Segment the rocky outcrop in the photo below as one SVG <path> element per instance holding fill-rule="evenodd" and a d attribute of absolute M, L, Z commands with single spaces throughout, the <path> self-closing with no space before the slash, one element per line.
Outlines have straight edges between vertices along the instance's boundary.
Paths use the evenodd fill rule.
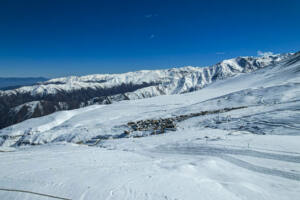
<path fill-rule="evenodd" d="M 200 112 L 196 113 L 192 113 L 184 115 L 179 115 L 179 116 L 161 119 L 152 119 L 142 120 L 135 122 L 130 122 L 126 125 L 130 128 L 126 130 L 123 132 L 128 135 L 135 131 L 151 131 L 151 135 L 164 133 L 167 131 L 175 131 L 176 129 L 176 123 L 186 120 L 190 118 L 201 116 L 205 115 L 222 113 L 244 108 L 246 108 L 244 105 L 240 107 L 226 108 L 217 110 L 205 111 Z"/>
<path fill-rule="evenodd" d="M 130 122 L 127 124 L 130 128 L 129 130 L 125 130 L 125 132 L 123 133 L 129 134 L 134 131 L 151 131 L 151 134 L 161 134 L 168 130 L 176 130 L 176 118 L 166 118 L 164 119 L 154 119 L 142 120 L 135 122 Z"/>
<path fill-rule="evenodd" d="M 124 125 L 124 132 L 118 135 L 100 135 L 96 136 L 85 142 L 81 141 L 76 144 L 86 144 L 92 146 L 99 144 L 99 142 L 103 140 L 116 139 L 133 137 L 134 138 L 145 137 L 145 136 L 161 134 L 165 133 L 169 131 L 177 131 L 177 123 L 191 118 L 196 117 L 213 114 L 228 112 L 234 110 L 246 108 L 245 106 L 240 106 L 242 107 L 238 107 L 226 108 L 217 110 L 205 111 L 172 117 L 168 118 L 152 119 L 141 120 L 134 122 L 128 122 L 127 125 Z"/>

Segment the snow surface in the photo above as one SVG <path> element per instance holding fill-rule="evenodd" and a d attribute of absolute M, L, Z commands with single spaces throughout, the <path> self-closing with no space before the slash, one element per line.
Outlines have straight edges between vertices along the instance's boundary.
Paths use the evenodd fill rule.
<path fill-rule="evenodd" d="M 218 199 L 227 200 L 243 199 L 298 200 L 300 195 L 300 63 L 299 55 L 295 55 L 296 62 L 287 61 L 246 74 L 240 74 L 230 78 L 217 81 L 198 91 L 184 94 L 167 95 L 151 98 L 118 102 L 110 105 L 95 105 L 71 111 L 63 111 L 39 118 L 31 119 L 4 129 L 0 130 L 0 168 L 0 199 L 48 199 L 43 196 L 27 193 L 3 191 L 2 189 L 25 190 L 70 199 L 164 199 L 179 200 Z M 126 129 L 127 122 L 145 119 L 154 119 L 171 117 L 185 114 L 243 106 L 246 108 L 215 114 L 193 117 L 178 123 L 176 131 L 170 131 L 164 134 L 137 138 L 110 139 L 101 141 L 95 146 L 88 146 L 84 143 L 98 135 L 118 135 Z M 20 141 L 32 144 L 44 144 L 36 146 L 17 146 Z"/>

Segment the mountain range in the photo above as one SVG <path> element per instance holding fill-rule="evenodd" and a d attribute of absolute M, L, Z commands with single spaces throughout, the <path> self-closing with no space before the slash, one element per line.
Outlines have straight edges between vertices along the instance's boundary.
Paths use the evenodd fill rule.
<path fill-rule="evenodd" d="M 62 110 L 70 110 L 96 104 L 110 104 L 118 101 L 140 99 L 163 95 L 180 94 L 199 90 L 218 80 L 221 80 L 241 74 L 250 73 L 293 57 L 293 53 L 270 55 L 259 57 L 240 57 L 229 59 L 208 67 L 190 67 L 174 68 L 163 70 L 145 70 L 120 74 L 99 74 L 84 76 L 72 76 L 52 79 L 34 84 L 29 86 L 25 86 L 10 90 L 0 91 L 0 129 L 23 121 L 32 118 L 44 116 Z"/>
<path fill-rule="evenodd" d="M 209 67 L 187 67 L 162 70 L 130 72 L 123 74 L 97 75 L 57 78 L 33 85 L 1 92 L 1 116 L 5 123 L 0 131 L 0 199 L 23 199 L 28 200 L 45 198 L 68 199 L 156 199 L 160 200 L 191 199 L 236 200 L 247 199 L 298 200 L 300 192 L 300 147 L 299 143 L 300 119 L 300 52 L 290 54 L 272 55 L 260 57 L 240 57 L 226 60 Z"/>

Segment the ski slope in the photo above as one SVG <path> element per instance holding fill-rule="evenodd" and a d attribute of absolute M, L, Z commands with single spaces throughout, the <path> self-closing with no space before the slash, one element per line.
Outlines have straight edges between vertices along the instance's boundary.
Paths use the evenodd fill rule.
<path fill-rule="evenodd" d="M 57 112 L 47 116 L 31 119 L 0 130 L 0 169 L 0 199 L 136 199 L 167 199 L 171 200 L 218 199 L 263 199 L 294 200 L 299 199 L 300 192 L 300 58 L 299 52 L 289 59 L 247 74 L 240 74 L 233 77 L 217 81 L 198 91 L 184 94 L 167 95 L 144 99 L 117 102 L 109 105 L 95 105 L 75 110 Z M 125 137 L 112 137 L 118 136 L 128 129 L 127 123 L 150 119 L 171 118 L 212 110 L 221 112 L 194 116 L 181 121 L 176 121 L 176 130 L 167 131 L 163 134 L 151 135 L 135 130 Z M 90 146 L 89 140 L 100 137 L 109 136 Z M 8 191 L 7 189 L 30 191 L 38 194 L 14 191 Z M 238 108 L 234 110 L 226 110 L 226 108 Z M 139 137 L 130 137 L 135 134 L 139 134 Z"/>

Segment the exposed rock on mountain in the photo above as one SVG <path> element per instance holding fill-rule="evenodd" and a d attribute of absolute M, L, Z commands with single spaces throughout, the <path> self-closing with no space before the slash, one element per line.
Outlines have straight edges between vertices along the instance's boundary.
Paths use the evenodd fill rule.
<path fill-rule="evenodd" d="M 68 77 L 52 79 L 32 86 L 27 86 L 12 90 L 0 91 L 0 129 L 16 123 L 32 118 L 47 115 L 60 110 L 69 110 L 95 104 L 109 104 L 117 101 L 146 98 L 151 97 L 168 94 L 179 94 L 198 90 L 217 80 L 223 79 L 243 73 L 248 73 L 279 62 L 291 56 L 293 54 L 276 55 L 260 57 L 238 57 L 233 59 L 225 60 L 215 65 L 208 67 L 191 67 L 175 68 L 164 70 L 146 70 L 121 74 L 107 74 L 91 75 L 79 77 Z"/>
<path fill-rule="evenodd" d="M 234 131 L 264 135 L 299 135 L 299 75 L 300 71 L 299 52 L 274 65 L 270 65 L 251 73 L 236 74 L 236 76 L 226 78 L 226 80 L 218 80 L 198 91 L 179 95 L 158 96 L 154 98 L 119 102 L 108 105 L 95 105 L 73 110 L 56 112 L 47 116 L 27 120 L 0 130 L 0 146 L 10 147 L 29 144 L 34 145 L 61 142 L 83 143 L 97 146 L 99 141 L 127 137 L 141 137 L 154 134 L 164 133 L 170 130 L 186 132 L 205 129 L 229 130 Z M 50 110 L 43 110 L 43 107 L 51 108 L 45 100 L 37 100 L 12 108 L 17 113 L 24 113 L 25 119 L 39 115 L 46 115 L 45 111 L 49 113 L 54 111 Z M 163 88 L 164 94 L 172 94 L 171 90 L 165 89 L 174 87 L 178 90 L 178 85 L 172 86 L 163 82 L 157 85 L 150 86 L 121 94 L 103 97 L 108 103 L 120 100 L 115 97 L 125 97 L 132 100 L 138 92 L 158 87 Z M 54 101 L 56 108 L 64 110 L 70 109 L 70 104 Z M 204 68 L 190 68 L 195 72 Z M 172 69 L 167 71 L 183 71 L 183 69 Z M 187 73 L 185 78 L 193 75 Z M 26 116 L 29 112 L 32 116 Z M 17 118 L 23 121 L 24 118 Z"/>

